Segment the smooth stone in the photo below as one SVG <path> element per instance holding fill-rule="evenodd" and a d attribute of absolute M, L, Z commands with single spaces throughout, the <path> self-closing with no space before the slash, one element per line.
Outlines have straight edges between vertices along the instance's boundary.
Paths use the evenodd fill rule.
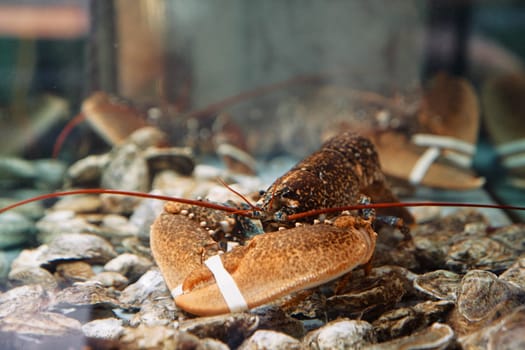
<path fill-rule="evenodd" d="M 171 170 L 164 170 L 155 175 L 152 182 L 152 187 L 154 194 L 167 195 L 177 197 L 181 197 L 190 198 L 195 188 L 204 182 L 198 182 L 195 177 L 183 176 Z"/>
<path fill-rule="evenodd" d="M 42 243 L 48 243 L 52 241 L 62 234 L 77 234 L 81 232 L 99 233 L 99 226 L 90 223 L 83 217 L 77 216 L 75 212 L 70 210 L 59 210 L 50 212 L 37 222 L 36 226 L 39 231 L 37 235 L 38 241 Z"/>
<path fill-rule="evenodd" d="M 136 130 L 132 132 L 126 140 L 126 143 L 131 143 L 138 147 L 141 150 L 145 150 L 150 147 L 154 147 L 160 145 L 166 144 L 168 136 L 162 131 L 156 127 L 152 126 L 146 126 Z"/>
<path fill-rule="evenodd" d="M 92 155 L 79 160 L 70 166 L 67 171 L 66 187 L 79 186 L 83 186 L 93 184 L 100 184 L 103 168 L 106 167 L 110 160 L 109 154 L 104 154 L 102 155 Z"/>
<path fill-rule="evenodd" d="M 227 350 L 231 349 L 227 345 L 220 341 L 215 339 L 209 338 L 205 338 L 200 340 L 200 342 L 202 345 L 203 349 L 208 350 Z"/>
<path fill-rule="evenodd" d="M 268 330 L 258 330 L 241 344 L 238 349 L 241 350 L 260 350 L 269 349 L 280 350 L 295 349 L 299 350 L 302 349 L 302 345 L 300 341 L 288 335 L 276 331 Z"/>
<path fill-rule="evenodd" d="M 201 180 L 204 179 L 215 179 L 219 177 L 224 179 L 225 171 L 225 170 L 221 168 L 214 166 L 206 164 L 197 164 L 193 172 L 194 177 Z"/>
<path fill-rule="evenodd" d="M 141 156 L 139 148 L 132 144 L 125 144 L 114 149 L 110 154 L 110 161 L 106 166 L 103 171 L 101 179 L 101 186 L 104 188 L 115 189 L 119 189 L 144 192 L 148 190 L 150 179 L 149 173 L 145 159 Z"/>
<path fill-rule="evenodd" d="M 67 169 L 66 165 L 62 162 L 58 160 L 54 159 L 41 159 L 33 161 L 36 172 L 36 187 L 53 189 L 61 187 L 66 173 Z"/>
<path fill-rule="evenodd" d="M 8 256 L 5 252 L 1 251 L 0 252 L 0 283 L 2 283 L 7 278 L 9 271 L 9 260 Z"/>
<path fill-rule="evenodd" d="M 26 217 L 32 220 L 37 220 L 44 216 L 44 207 L 41 202 L 32 202 L 9 210 L 9 212 L 15 212 L 21 214 Z M 8 206 L 14 204 L 19 201 L 19 199 L 13 198 L 2 197 L 0 200 L 0 209 Z M 22 197 L 25 198 L 30 198 L 28 197 Z"/>
<path fill-rule="evenodd" d="M 165 170 L 173 170 L 182 175 L 190 176 L 195 166 L 195 163 L 192 152 L 190 148 L 178 148 L 176 147 L 166 148 L 148 147 L 143 154 L 144 157 L 152 174 Z"/>
<path fill-rule="evenodd" d="M 139 232 L 138 227 L 129 221 L 125 216 L 114 214 L 108 214 L 103 217 L 102 222 L 100 226 L 101 235 L 103 235 L 111 240 L 116 239 L 120 240 L 127 237 L 133 236 L 137 236 Z"/>
<path fill-rule="evenodd" d="M 129 280 L 120 273 L 107 271 L 103 271 L 98 273 L 89 280 L 94 281 L 99 283 L 105 287 L 112 287 L 118 290 L 125 288 L 129 284 Z"/>
<path fill-rule="evenodd" d="M 327 323 L 327 324 L 322 327 L 307 334 L 303 341 L 306 346 L 310 349 L 317 350 L 342 349 L 361 348 L 376 341 L 376 336 L 372 325 L 365 321 L 342 319 Z"/>
<path fill-rule="evenodd" d="M 144 300 L 140 307 L 140 311 L 134 314 L 129 323 L 132 328 L 141 324 L 149 326 L 168 325 L 172 324 L 176 322 L 178 313 L 176 311 L 177 309 L 174 301 L 172 297 L 168 295 L 162 297 L 149 298 Z"/>
<path fill-rule="evenodd" d="M 104 319 L 100 319 L 94 320 L 84 324 L 81 328 L 84 335 L 89 338 L 99 339 L 106 340 L 116 340 L 124 333 L 123 321 L 119 319 L 113 318 L 108 318 Z"/>
<path fill-rule="evenodd" d="M 37 171 L 35 167 L 33 162 L 20 158 L 12 157 L 8 157 L 2 156 L 0 159 L 0 188 L 2 184 L 7 184 L 11 181 L 23 180 L 27 181 L 33 179 L 37 176 Z"/>
<path fill-rule="evenodd" d="M 127 277 L 131 281 L 135 281 L 140 277 L 150 268 L 154 265 L 153 262 L 146 258 L 134 254 L 124 253 L 111 260 L 104 265 L 104 270 L 119 273 Z"/>
<path fill-rule="evenodd" d="M 98 236 L 90 234 L 74 233 L 69 234 L 63 234 L 58 236 L 50 242 L 39 258 L 42 264 L 49 263 L 58 262 L 66 260 L 83 260 L 95 263 L 106 263 L 117 255 L 112 245 L 104 239 Z"/>
<path fill-rule="evenodd" d="M 59 262 L 55 265 L 55 272 L 54 274 L 59 281 L 66 284 L 78 282 L 84 282 L 90 280 L 95 274 L 92 269 L 91 265 L 83 261 L 65 261 Z"/>
<path fill-rule="evenodd" d="M 20 213 L 8 211 L 0 214 L 0 249 L 11 247 L 28 242 L 36 232 L 35 225 L 33 222 Z"/>
<path fill-rule="evenodd" d="M 71 211 L 75 213 L 93 213 L 99 211 L 102 205 L 99 195 L 90 195 L 80 195 L 64 197 L 54 204 L 53 209 L 55 211 Z"/>
<path fill-rule="evenodd" d="M 8 282 L 11 287 L 15 287 L 25 285 L 39 284 L 47 290 L 49 291 L 54 290 L 58 288 L 58 284 L 54 276 L 47 270 L 43 268 L 39 267 L 22 267 L 20 268 L 12 269 L 8 275 Z"/>
<path fill-rule="evenodd" d="M 151 268 L 134 283 L 125 288 L 120 295 L 120 302 L 125 305 L 129 305 L 131 307 L 138 307 L 148 298 L 152 295 L 158 297 L 165 296 L 170 294 L 163 277 L 158 268 Z"/>
<path fill-rule="evenodd" d="M 20 252 L 13 260 L 11 264 L 11 270 L 21 269 L 28 268 L 38 268 L 42 265 L 41 256 L 48 250 L 48 246 L 44 244 L 34 249 L 25 249 Z"/>
<path fill-rule="evenodd" d="M 102 207 L 104 212 L 125 215 L 131 214 L 134 210 L 140 203 L 142 199 L 137 197 L 131 196 L 125 196 L 110 194 L 101 194 L 100 198 L 102 202 Z M 140 191 L 133 190 L 132 191 L 138 192 Z"/>
<path fill-rule="evenodd" d="M 129 223 L 133 225 L 137 228 L 137 236 L 141 239 L 145 240 L 149 240 L 150 228 L 153 223 L 157 217 L 162 213 L 164 206 L 164 202 L 159 200 L 151 199 L 144 199 L 135 209 L 133 213 L 129 219 Z M 159 190 L 154 190 L 149 193 L 156 194 L 162 194 Z"/>

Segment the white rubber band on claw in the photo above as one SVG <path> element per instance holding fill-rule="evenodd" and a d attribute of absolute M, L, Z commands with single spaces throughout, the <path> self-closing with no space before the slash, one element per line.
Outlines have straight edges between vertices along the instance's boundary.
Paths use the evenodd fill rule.
<path fill-rule="evenodd" d="M 517 140 L 498 145 L 496 149 L 497 154 L 501 156 L 507 156 L 512 154 L 525 152 L 525 139 L 519 139 Z"/>
<path fill-rule="evenodd" d="M 442 155 L 457 166 L 464 168 L 470 168 L 472 161 L 472 157 L 475 152 L 475 145 L 456 138 L 455 137 L 429 134 L 414 134 L 411 139 L 414 144 L 423 147 L 429 147 L 418 160 L 414 166 L 409 176 L 409 182 L 414 185 L 420 184 L 430 167 L 439 156 Z"/>
<path fill-rule="evenodd" d="M 442 156 L 446 159 L 458 166 L 467 169 L 471 167 L 472 165 L 472 156 L 450 150 L 443 150 L 442 152 Z"/>
<path fill-rule="evenodd" d="M 514 141 L 513 141 L 502 144 L 496 147 L 496 152 L 502 159 L 502 163 L 504 167 L 510 169 L 515 168 L 519 168 L 525 166 L 525 139 L 519 139 Z"/>
<path fill-rule="evenodd" d="M 419 184 L 426 174 L 428 170 L 433 163 L 440 154 L 440 150 L 436 147 L 432 147 L 427 149 L 424 153 L 418 160 L 414 166 L 409 176 L 409 182 L 413 185 Z"/>
<path fill-rule="evenodd" d="M 524 166 L 525 166 L 525 154 L 515 154 L 517 155 L 508 156 L 503 159 L 502 162 L 505 168 L 511 169 L 516 168 L 520 168 Z"/>
<path fill-rule="evenodd" d="M 419 146 L 434 147 L 453 150 L 467 154 L 472 156 L 475 152 L 475 145 L 456 138 L 450 136 L 446 136 L 427 134 L 414 134 L 411 139 L 413 143 Z"/>
<path fill-rule="evenodd" d="M 204 263 L 212 273 L 214 276 L 218 287 L 223 297 L 231 312 L 240 312 L 248 309 L 247 303 L 235 281 L 228 271 L 224 267 L 221 259 L 218 254 L 207 259 Z"/>
<path fill-rule="evenodd" d="M 183 294 L 182 284 L 179 284 L 179 285 L 171 290 L 171 294 L 173 298 L 175 298 Z"/>

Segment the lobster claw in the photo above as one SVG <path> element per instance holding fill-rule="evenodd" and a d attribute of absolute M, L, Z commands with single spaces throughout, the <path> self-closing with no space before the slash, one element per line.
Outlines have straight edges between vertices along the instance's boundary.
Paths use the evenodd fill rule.
<path fill-rule="evenodd" d="M 159 267 L 169 289 L 173 293 L 181 284 L 189 273 L 202 265 L 202 261 L 209 257 L 218 253 L 219 249 L 218 245 L 202 227 L 195 221 L 180 213 L 180 209 L 177 203 L 172 203 L 168 202 L 165 206 L 165 210 L 159 215 L 151 227 L 150 240 L 150 244 L 153 256 Z"/>
<path fill-rule="evenodd" d="M 214 315 L 245 310 L 259 306 L 296 291 L 317 286 L 334 279 L 369 261 L 375 248 L 376 235 L 371 225 L 371 220 L 358 217 L 344 216 L 338 218 L 333 225 L 324 224 L 306 225 L 256 236 L 247 245 L 237 247 L 230 251 L 221 255 L 209 256 L 209 251 L 202 255 L 203 230 L 196 224 L 185 223 L 181 225 L 184 229 L 174 227 L 173 222 L 192 221 L 188 218 L 164 212 L 152 226 L 151 237 L 151 247 L 155 258 L 175 299 L 176 305 L 187 312 L 198 315 Z M 192 237 L 184 230 L 192 225 L 195 230 Z M 187 273 L 186 277 L 181 282 L 182 276 Z M 166 215 L 175 216 L 170 219 Z M 186 249 L 194 249 L 190 253 Z M 199 261 L 202 256 L 207 257 Z"/>

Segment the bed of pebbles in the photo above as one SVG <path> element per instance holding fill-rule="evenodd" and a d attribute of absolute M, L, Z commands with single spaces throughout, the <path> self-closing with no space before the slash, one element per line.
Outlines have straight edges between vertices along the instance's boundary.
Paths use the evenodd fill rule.
<path fill-rule="evenodd" d="M 361 268 L 338 280 L 247 312 L 210 317 L 195 317 L 177 309 L 150 254 L 148 239 L 149 225 L 163 208 L 159 201 L 104 195 L 84 195 L 62 198 L 46 211 L 42 203 L 32 203 L 0 215 L 0 278 L 2 289 L 0 296 L 0 349 L 114 348 L 131 349 L 396 349 L 456 349 L 516 349 L 525 347 L 525 225 L 520 223 L 495 228 L 486 217 L 474 210 L 462 210 L 446 216 L 433 212 L 411 230 L 412 240 L 407 240 L 399 231 L 384 227 L 380 232 L 372 269 L 368 275 Z M 237 184 L 236 188 L 245 194 L 264 188 L 259 178 L 233 177 L 213 167 L 197 165 L 187 149 L 156 150 L 149 145 L 129 142 L 104 155 L 87 157 L 68 168 L 56 161 L 28 161 L 12 158 L 0 158 L 1 187 L 6 195 L 0 201 L 2 207 L 23 197 L 49 191 L 61 184 L 65 177 L 67 186 L 86 186 L 96 184 L 102 187 L 161 193 L 190 197 L 204 196 L 221 202 L 235 197 L 214 180 L 217 175 Z"/>

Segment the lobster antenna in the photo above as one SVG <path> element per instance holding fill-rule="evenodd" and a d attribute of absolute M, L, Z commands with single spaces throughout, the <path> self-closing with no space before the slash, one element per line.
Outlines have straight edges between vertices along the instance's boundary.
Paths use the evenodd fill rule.
<path fill-rule="evenodd" d="M 423 206 L 446 207 L 458 207 L 481 208 L 499 209 L 508 210 L 520 210 L 524 211 L 525 207 L 508 205 L 492 204 L 461 203 L 449 202 L 430 202 L 393 202 L 381 203 L 359 204 L 349 206 L 329 208 L 320 209 L 316 209 L 300 213 L 288 215 L 288 220 L 295 220 L 317 215 L 338 212 L 348 210 L 355 210 L 371 208 L 375 209 L 382 208 L 407 207 L 419 207 Z"/>
<path fill-rule="evenodd" d="M 219 177 L 217 179 L 219 183 L 220 183 L 224 186 L 230 191 L 232 192 L 239 197 L 254 211 L 261 211 L 261 209 L 252 204 L 248 198 L 247 198 L 242 194 L 236 190 L 234 189 L 223 180 Z M 244 210 L 236 210 L 238 211 L 232 213 L 236 214 L 239 212 L 244 212 Z"/>
<path fill-rule="evenodd" d="M 185 204 L 201 206 L 243 216 L 251 216 L 250 210 L 240 210 L 235 208 L 200 200 L 195 200 L 183 198 L 152 194 L 140 192 L 94 188 L 95 189 L 83 189 L 57 192 L 34 197 L 20 201 L 0 209 L 0 213 L 3 213 L 14 208 L 30 203 L 47 199 L 72 195 L 91 194 L 109 194 L 154 199 L 165 201 L 176 202 Z M 461 203 L 449 202 L 430 202 L 395 202 L 381 203 L 361 204 L 349 206 L 319 209 L 312 210 L 300 213 L 287 215 L 288 220 L 295 220 L 317 215 L 329 213 L 339 212 L 347 210 L 354 210 L 372 208 L 413 207 L 429 206 L 440 207 L 459 207 L 482 208 L 525 211 L 525 207 L 519 206 L 492 204 Z M 249 200 L 226 184 L 224 185 L 244 200 L 254 211 L 261 211 L 261 209 L 251 204 Z"/>
<path fill-rule="evenodd" d="M 85 114 L 81 112 L 78 114 L 66 124 L 58 136 L 54 144 L 53 148 L 52 159 L 56 159 L 62 148 L 63 144 L 75 126 L 81 123 L 86 119 Z"/>
<path fill-rule="evenodd" d="M 117 190 L 94 188 L 96 189 L 85 189 L 65 191 L 41 195 L 20 201 L 0 209 L 0 213 L 2 213 L 12 209 L 29 203 L 43 200 L 51 198 L 73 195 L 88 194 L 109 194 L 126 196 L 130 196 L 176 202 L 185 204 L 201 206 L 230 213 L 236 213 L 241 215 L 248 216 L 248 213 L 237 213 L 240 210 L 234 208 L 200 200 L 195 200 L 183 198 L 152 194 L 140 192 Z"/>

